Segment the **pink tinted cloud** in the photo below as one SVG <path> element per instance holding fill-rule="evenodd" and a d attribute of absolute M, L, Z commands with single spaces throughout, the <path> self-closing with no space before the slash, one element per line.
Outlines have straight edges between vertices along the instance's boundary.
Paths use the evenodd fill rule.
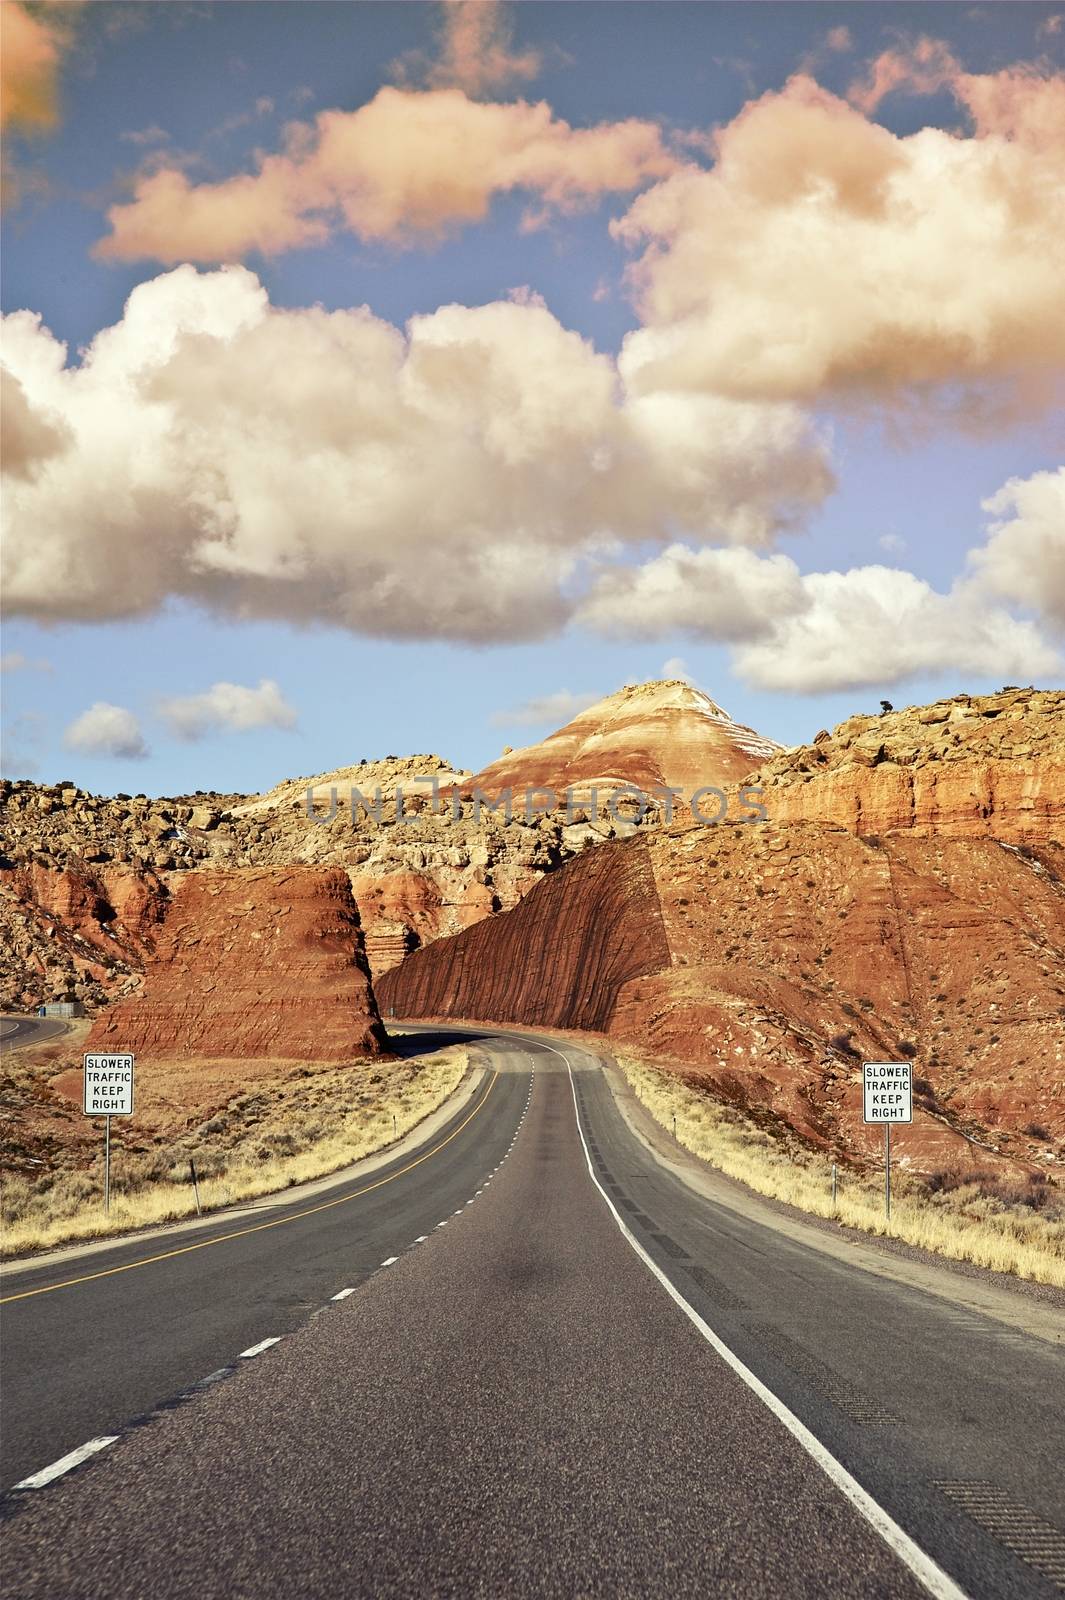
<path fill-rule="evenodd" d="M 872 62 L 864 80 L 852 86 L 847 99 L 866 114 L 873 114 L 887 96 L 897 91 L 926 96 L 946 89 L 970 112 L 978 137 L 997 135 L 1044 146 L 1065 144 L 1065 77 L 1042 70 L 1039 65 L 1023 63 L 993 73 L 977 74 L 966 72 L 945 42 L 924 36 L 910 46 L 884 51 Z"/>
<path fill-rule="evenodd" d="M 633 119 L 581 129 L 555 117 L 547 103 L 479 104 L 457 88 L 413 92 L 387 87 L 355 112 L 325 111 L 311 124 L 290 124 L 283 153 L 264 156 L 256 172 L 196 185 L 172 164 L 139 178 L 131 201 L 110 208 L 111 233 L 99 242 L 95 253 L 104 259 L 215 262 L 238 260 L 254 249 L 269 254 L 325 241 L 339 228 L 364 238 L 405 244 L 438 237 L 450 227 L 483 219 L 495 195 L 519 189 L 535 198 L 536 210 L 568 211 L 590 203 L 605 193 L 631 190 L 678 168 L 656 124 Z"/>
<path fill-rule="evenodd" d="M 1060 153 L 1063 81 L 1016 70 L 987 77 L 965 75 L 962 85 L 977 124 L 976 136 L 962 137 L 931 126 L 900 138 L 803 74 L 749 104 L 716 136 L 716 162 L 709 172 L 692 164 L 642 193 L 611 231 L 643 252 L 629 274 L 644 327 L 626 336 L 620 366 L 630 386 L 676 387 L 761 399 L 812 401 L 825 393 L 899 401 L 949 391 L 959 420 L 977 425 L 994 402 L 1034 409 L 1048 404 L 1065 362 L 1065 281 L 1059 269 L 1060 239 L 1065 236 L 1065 181 Z M 868 87 L 867 104 L 904 80 L 900 65 L 880 61 Z M 939 47 L 920 53 L 921 82 L 958 74 Z"/>
<path fill-rule="evenodd" d="M 502 88 L 514 80 L 529 81 L 539 73 L 541 62 L 540 54 L 533 49 L 513 50 L 511 23 L 497 0 L 445 0 L 441 57 L 427 72 L 428 83 L 434 87 L 458 86 L 472 95 Z"/>

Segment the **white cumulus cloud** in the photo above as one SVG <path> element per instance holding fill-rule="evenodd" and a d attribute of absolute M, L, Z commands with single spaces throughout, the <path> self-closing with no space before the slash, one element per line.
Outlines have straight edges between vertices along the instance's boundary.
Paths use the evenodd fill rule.
<path fill-rule="evenodd" d="M 1031 622 L 1015 618 L 1003 608 L 986 605 L 963 584 L 944 594 L 910 572 L 873 565 L 840 572 L 811 573 L 801 579 L 806 605 L 779 620 L 768 636 L 737 648 L 735 667 L 744 679 L 763 689 L 808 692 L 900 684 L 914 677 L 946 670 L 1007 681 L 1023 681 L 1062 670 L 1062 659 Z"/>
<path fill-rule="evenodd" d="M 886 397 L 948 384 L 971 390 L 969 406 L 985 384 L 1013 385 L 1016 400 L 1047 403 L 1065 360 L 1065 276 L 1060 269 L 1060 240 L 1065 234 L 1065 79 L 1022 70 L 984 76 L 961 74 L 948 55 L 937 61 L 932 87 L 951 86 L 972 112 L 977 128 L 970 138 L 930 126 L 900 138 L 803 74 L 749 104 L 715 136 L 713 169 L 688 166 L 642 193 L 612 229 L 621 241 L 644 252 L 630 272 L 644 326 L 627 336 L 620 367 L 631 387 L 694 389 L 746 397 L 811 400 L 825 395 Z"/>
<path fill-rule="evenodd" d="M 4 359 L 26 400 L 26 452 L 4 488 L 4 589 L 7 608 L 41 619 L 103 620 L 150 614 L 169 596 L 181 596 L 233 615 L 321 621 L 372 636 L 486 641 L 540 638 L 562 626 L 571 613 L 574 576 L 593 554 L 682 537 L 693 543 L 765 545 L 817 507 L 833 485 L 824 446 L 811 422 L 791 405 L 668 393 L 627 394 L 612 361 L 558 321 L 535 297 L 468 308 L 449 304 L 398 329 L 366 310 L 276 310 L 255 275 L 238 266 L 205 274 L 185 265 L 135 288 L 119 323 L 99 333 L 78 365 L 67 367 L 66 350 L 29 311 L 5 319 Z"/>
<path fill-rule="evenodd" d="M 146 757 L 149 752 L 137 718 L 131 710 L 103 701 L 97 701 L 70 724 L 64 732 L 64 744 L 69 749 L 86 755 L 139 759 Z"/>
<path fill-rule="evenodd" d="M 793 560 L 780 554 L 763 557 L 745 549 L 695 550 L 676 543 L 642 566 L 604 571 L 579 611 L 579 620 L 599 633 L 626 638 L 654 639 L 676 630 L 719 642 L 748 640 L 772 633 L 782 617 L 803 610 L 807 602 L 800 571 Z"/>
<path fill-rule="evenodd" d="M 618 637 L 650 639 L 681 630 L 700 641 L 733 644 L 733 667 L 743 679 L 762 689 L 808 693 L 899 683 L 920 675 L 946 670 L 1006 680 L 1052 674 L 1062 669 L 1062 659 L 1032 621 L 1016 617 L 964 578 L 942 593 L 912 573 L 879 565 L 804 574 L 790 557 L 780 554 L 765 556 L 743 549 L 696 551 L 677 544 L 645 564 L 603 573 L 579 615 L 592 630 Z"/>
<path fill-rule="evenodd" d="M 1065 630 L 1065 467 L 1037 473 L 1027 479 L 1013 478 L 982 504 L 992 518 L 987 544 L 971 552 L 970 559 L 977 582 L 993 594 L 1030 608 L 1053 626 Z"/>
<path fill-rule="evenodd" d="M 111 231 L 95 249 L 102 259 L 212 262 L 237 261 L 256 249 L 268 255 L 327 241 L 338 230 L 399 245 L 435 240 L 450 228 L 482 221 L 497 194 L 524 193 L 539 207 L 564 212 L 594 203 L 604 194 L 629 191 L 678 167 L 656 123 L 634 119 L 577 129 L 556 117 L 546 102 L 483 103 L 454 86 L 414 92 L 386 86 L 356 111 L 327 110 L 311 124 L 289 124 L 283 151 L 262 156 L 258 169 L 213 182 L 193 183 L 181 166 L 156 166 L 137 179 L 132 199 L 109 208 Z"/>
<path fill-rule="evenodd" d="M 207 691 L 194 695 L 166 697 L 158 703 L 158 712 L 174 734 L 191 742 L 218 731 L 246 731 L 263 728 L 293 729 L 297 724 L 296 712 L 286 700 L 276 681 L 264 678 L 253 688 L 224 681 L 217 682 Z"/>

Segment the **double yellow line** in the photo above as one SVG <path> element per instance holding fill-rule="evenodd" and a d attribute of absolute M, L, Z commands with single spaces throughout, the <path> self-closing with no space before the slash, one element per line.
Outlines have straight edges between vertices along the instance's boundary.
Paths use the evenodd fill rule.
<path fill-rule="evenodd" d="M 257 1224 L 131 1262 L 1 1297 L 0 1306 L 142 1267 L 287 1224 L 344 1204 L 401 1177 L 438 1153 L 460 1133 L 483 1107 L 498 1077 L 498 1073 L 493 1073 L 484 1094 L 464 1119 L 438 1144 L 393 1173 L 350 1193 L 274 1220 Z"/>

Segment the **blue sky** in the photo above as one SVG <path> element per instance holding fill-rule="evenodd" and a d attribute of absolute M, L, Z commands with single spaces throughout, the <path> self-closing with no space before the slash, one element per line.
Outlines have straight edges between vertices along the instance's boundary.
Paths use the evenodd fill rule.
<path fill-rule="evenodd" d="M 798 530 L 737 536 L 745 507 L 720 500 L 748 468 L 712 469 L 726 484 L 693 529 L 687 507 L 655 506 L 607 557 L 596 541 L 616 535 L 610 520 L 560 536 L 553 512 L 532 546 L 523 520 L 487 531 L 536 568 L 544 625 L 526 624 L 519 591 L 488 632 L 435 625 L 429 601 L 418 637 L 391 637 L 388 614 L 340 625 L 323 577 L 295 607 L 261 598 L 256 579 L 159 582 L 148 600 L 106 602 L 106 585 L 64 598 L 78 571 L 77 541 L 115 542 L 126 568 L 153 572 L 163 531 L 147 517 L 118 529 L 121 492 L 97 506 L 87 463 L 84 524 L 67 498 L 47 501 L 54 454 L 22 474 L 7 541 L 46 569 L 14 584 L 3 636 L 7 772 L 130 791 L 248 790 L 374 755 L 432 750 L 472 768 L 546 730 L 498 714 L 559 690 L 604 694 L 675 661 L 740 719 L 789 744 L 852 712 L 1016 681 L 1055 682 L 1061 618 L 1031 575 L 1032 551 L 1057 553 L 1049 477 L 1061 460 L 1061 409 L 1026 394 L 1048 377 L 1021 337 L 1012 364 L 1007 340 L 985 371 L 941 369 L 931 383 L 882 379 L 882 354 L 862 373 L 854 341 L 831 356 L 848 373 L 783 396 L 815 437 L 836 481 L 832 493 L 810 490 Z M 146 176 L 164 168 L 205 189 L 257 170 L 261 155 L 283 150 L 286 124 L 332 110 L 353 114 L 398 79 L 413 98 L 442 85 L 444 7 L 409 3 L 113 6 L 105 1 L 72 13 L 55 50 L 56 115 L 13 123 L 8 146 L 18 188 L 6 225 L 4 311 L 32 310 L 68 349 L 70 368 L 100 331 L 120 322 L 129 292 L 171 270 L 169 259 L 100 259 L 109 207 L 130 204 Z M 1039 183 L 1040 137 L 980 123 L 979 85 L 998 83 L 1019 64 L 1042 85 L 1060 81 L 1063 35 L 1054 6 L 592 4 L 523 2 L 494 18 L 509 53 L 535 53 L 536 71 L 450 85 L 482 106 L 544 101 L 574 131 L 636 118 L 659 130 L 661 145 L 711 179 L 716 159 L 705 139 L 800 72 L 817 81 L 842 119 L 879 58 L 897 63 L 897 86 L 864 112 L 902 148 L 921 129 L 938 128 L 969 148 L 1000 137 Z M 483 219 L 415 239 L 374 237 L 331 222 L 322 244 L 263 253 L 252 243 L 230 256 L 258 275 L 274 312 L 362 307 L 397 329 L 442 307 L 487 307 L 524 288 L 611 363 L 652 316 L 624 272 L 643 252 L 610 232 L 642 193 L 677 181 L 660 172 L 549 213 L 530 230 L 528 187 L 494 193 Z M 915 649 L 912 671 L 859 639 L 848 677 L 846 637 L 828 639 L 824 670 L 809 670 L 824 609 L 851 603 L 801 593 L 807 622 L 773 640 L 759 623 L 739 632 L 708 590 L 705 623 L 643 615 L 662 576 L 654 558 L 666 545 L 784 552 L 803 577 L 873 567 L 902 568 L 941 597 L 970 574 L 989 519 L 980 506 L 1012 480 L 1037 483 L 996 550 L 986 593 L 901 610 L 899 628 L 980 634 L 984 645 Z M 595 625 L 572 599 L 577 586 L 596 584 L 604 560 L 625 578 L 629 624 Z M 98 703 L 128 712 L 136 737 L 95 729 L 69 743 L 71 725 Z M 218 683 L 257 689 L 264 679 L 278 687 L 241 718 L 224 695 L 202 703 Z M 305 553 L 315 534 L 278 510 L 269 536 Z M 805 304 L 797 271 L 793 316 L 820 319 L 831 344 L 831 308 Z M 568 614 L 549 604 L 541 565 L 556 560 Z M 376 574 L 387 570 L 392 542 L 386 526 L 364 556 Z M 21 375 L 34 415 L 55 427 L 56 405 Z M 941 47 L 935 74 L 912 64 L 922 37 Z M 745 287 L 721 277 L 706 317 Z M 204 462 L 179 454 L 166 471 L 192 480 Z M 735 380 L 717 362 L 709 387 L 734 399 Z M 397 594 L 417 578 L 416 550 L 396 572 Z M 663 234 L 656 244 L 667 256 L 702 240 Z M 767 159 L 788 162 L 766 110 Z M 776 275 L 786 308 L 794 262 L 782 256 Z M 774 463 L 760 461 L 758 492 L 770 496 Z M 307 526 L 316 518 L 313 472 L 308 464 Z M 455 555 L 476 574 L 476 541 Z M 992 420 L 973 422 L 975 390 Z M 351 568 L 330 544 L 329 571 Z M 899 301 L 897 343 L 910 337 Z"/>

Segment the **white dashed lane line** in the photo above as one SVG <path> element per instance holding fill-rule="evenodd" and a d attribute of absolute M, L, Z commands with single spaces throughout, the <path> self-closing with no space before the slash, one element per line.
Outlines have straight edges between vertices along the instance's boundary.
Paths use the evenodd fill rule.
<path fill-rule="evenodd" d="M 240 1359 L 248 1359 L 256 1357 L 267 1349 L 275 1345 L 280 1342 L 281 1336 L 273 1336 L 265 1339 L 250 1348 L 239 1353 Z"/>
<path fill-rule="evenodd" d="M 30 1491 L 42 1488 L 71 1471 L 120 1439 L 121 1434 L 95 1437 L 55 1462 L 15 1484 L 12 1489 L 19 1491 Z M 281 1342 L 282 1336 L 270 1336 L 239 1353 L 238 1360 L 251 1360 Z M 193 1390 L 202 1390 L 230 1376 L 235 1369 L 230 1365 L 212 1372 L 193 1386 Z M 340 1290 L 330 1297 L 331 1302 L 341 1302 L 356 1292 L 355 1285 Z M 491 1185 L 490 1175 L 465 1204 L 468 1206 Z M 492 1171 L 492 1175 L 498 1172 L 515 1145 L 517 1138 L 516 1132 L 503 1159 Z M 396 1264 L 400 1257 L 390 1256 L 380 1263 L 383 1268 Z M 430 1235 L 419 1235 L 413 1244 L 427 1243 Z M 448 1218 L 437 1223 L 436 1228 L 447 1227 Z M 465 1206 L 456 1209 L 454 1215 L 458 1217 Z M 531 1101 L 531 1085 L 525 1109 Z M 524 1111 L 518 1125 L 519 1130 L 524 1121 Z"/>
<path fill-rule="evenodd" d="M 115 1442 L 120 1436 L 102 1436 L 92 1439 L 77 1449 L 60 1458 L 55 1462 L 15 1484 L 14 1490 L 30 1490 L 42 1488 L 64 1474 L 72 1470 L 83 1462 Z"/>

